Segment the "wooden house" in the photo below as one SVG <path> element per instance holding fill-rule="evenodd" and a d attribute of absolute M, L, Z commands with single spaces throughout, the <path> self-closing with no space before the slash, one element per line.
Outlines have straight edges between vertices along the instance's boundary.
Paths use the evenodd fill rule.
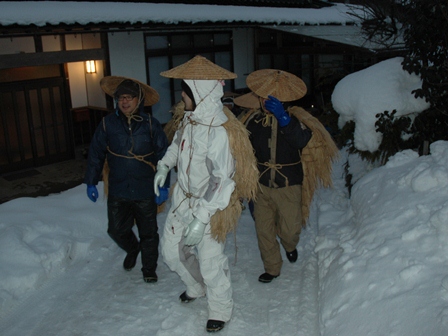
<path fill-rule="evenodd" d="M 0 174 L 44 165 L 73 158 L 78 147 L 87 147 L 96 127 L 103 116 L 113 109 L 113 101 L 103 93 L 99 86 L 101 78 L 108 75 L 126 76 L 148 83 L 160 93 L 161 101 L 148 110 L 164 124 L 171 118 L 170 107 L 180 99 L 180 83 L 160 76 L 161 72 L 183 63 L 199 53 L 223 67 L 237 73 L 238 79 L 226 83 L 225 91 L 242 92 L 246 90 L 245 77 L 254 70 L 265 68 L 283 69 L 301 77 L 309 88 L 304 104 L 325 104 L 326 98 L 319 89 L 319 82 L 327 76 L 346 74 L 366 67 L 390 55 L 390 51 L 384 52 L 362 39 L 359 28 L 349 12 L 354 9 L 346 4 L 317 0 L 223 0 L 216 4 L 208 0 L 178 1 L 132 1 L 31 1 L 3 2 L 0 17 Z"/>

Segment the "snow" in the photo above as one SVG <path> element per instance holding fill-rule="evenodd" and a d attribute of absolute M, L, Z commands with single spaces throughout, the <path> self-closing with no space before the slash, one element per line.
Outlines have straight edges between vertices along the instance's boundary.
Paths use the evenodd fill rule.
<path fill-rule="evenodd" d="M 67 24 L 110 23 L 115 22 L 146 23 L 151 22 L 155 23 L 176 24 L 183 22 L 195 23 L 208 22 L 246 22 L 262 24 L 306 24 L 339 24 L 354 23 L 354 17 L 348 14 L 360 11 L 356 7 L 339 4 L 319 9 L 301 8 L 281 8 L 233 6 L 142 3 L 98 2 L 52 1 L 2 1 L 0 15 L 0 25 L 8 26 L 14 24 L 44 26 L 48 24 L 56 25 L 62 23 Z"/>
<path fill-rule="evenodd" d="M 419 157 L 415 152 L 408 150 L 394 156 L 385 166 L 374 169 L 359 179 L 353 188 L 350 201 L 336 196 L 334 190 L 326 190 L 320 193 L 317 224 L 319 231 L 314 251 L 318 253 L 321 314 L 321 335 L 448 335 L 448 294 L 446 266 L 448 258 L 448 228 L 447 224 L 448 196 L 446 190 L 448 174 L 448 143 L 440 141 L 431 145 L 431 155 Z"/>
<path fill-rule="evenodd" d="M 415 152 L 408 150 L 397 154 L 384 166 L 376 168 L 368 167 L 354 155 L 350 161 L 358 176 L 349 198 L 343 175 L 343 167 L 349 156 L 345 150 L 341 150 L 341 159 L 335 163 L 333 172 L 334 188 L 318 190 L 314 199 L 308 225 L 302 232 L 298 247 L 299 259 L 294 265 L 285 261 L 281 276 L 268 285 L 256 280 L 263 271 L 253 221 L 247 208 L 243 212 L 236 233 L 228 235 L 226 251 L 230 261 L 235 305 L 232 319 L 220 335 L 266 335 L 335 336 L 369 335 L 446 336 L 448 331 L 448 228 L 446 220 L 448 213 L 448 142 L 439 141 L 430 145 L 431 155 L 419 157 Z M 159 283 L 149 284 L 143 282 L 139 263 L 130 273 L 121 269 L 125 253 L 116 246 L 106 233 L 107 222 L 105 201 L 93 203 L 86 197 L 84 184 L 64 192 L 44 197 L 15 199 L 0 205 L 0 328 L 3 336 L 16 335 L 204 335 L 207 317 L 206 300 L 200 299 L 188 304 L 179 303 L 178 297 L 184 288 L 177 274 L 170 271 L 160 258 L 158 267 Z M 159 230 L 163 228 L 166 212 L 158 214 Z"/>
<path fill-rule="evenodd" d="M 448 142 L 440 141 L 431 144 L 429 155 L 420 157 L 410 149 L 397 154 L 383 167 L 370 166 L 342 148 L 340 160 L 333 167 L 334 188 L 320 189 L 315 194 L 308 225 L 302 232 L 298 247 L 299 259 L 295 264 L 284 262 L 281 276 L 269 284 L 258 283 L 257 277 L 264 272 L 258 249 L 253 221 L 247 209 L 243 212 L 235 235 L 229 234 L 225 251 L 230 261 L 235 305 L 232 318 L 220 335 L 375 336 L 379 335 L 402 336 L 444 336 L 448 334 Z M 81 185 L 61 193 L 38 198 L 19 198 L 0 205 L 0 326 L 2 336 L 29 335 L 87 336 L 114 335 L 204 335 L 207 317 L 206 300 L 200 299 L 188 304 L 179 303 L 178 297 L 184 288 L 178 276 L 169 270 L 160 257 L 158 270 L 159 280 L 156 284 L 143 283 L 140 265 L 128 273 L 121 268 L 124 254 L 107 235 L 106 201 L 90 202 L 85 193 L 85 186 Z M 373 135 L 372 115 L 395 108 L 402 114 L 417 113 L 426 105 L 411 100 L 408 90 L 418 84 L 417 79 L 399 72 L 397 58 L 346 77 L 335 89 L 333 101 L 344 122 L 353 119 L 362 130 L 356 133 L 355 146 L 375 149 L 379 139 Z M 24 8 L 16 2 L 2 2 L 0 24 L 33 24 L 84 22 L 122 19 L 134 22 L 154 16 L 165 22 L 175 13 L 153 13 L 135 4 L 136 15 L 131 18 L 118 7 L 103 3 L 72 6 L 70 15 L 60 12 L 62 4 L 55 2 L 39 4 L 28 2 Z M 344 165 L 349 160 L 355 183 L 349 195 L 344 178 Z M 160 233 L 167 215 L 164 211 L 158 217 Z M 220 8 L 214 19 L 223 20 L 226 12 Z M 296 23 L 303 17 L 288 8 Z M 266 16 L 276 11 L 261 9 L 260 13 Z M 195 19 L 186 6 L 185 16 Z M 308 20 L 313 20 L 312 12 L 305 11 Z M 397 103 L 385 106 L 382 102 Z M 329 18 L 315 19 L 321 22 Z"/>
<path fill-rule="evenodd" d="M 419 77 L 402 69 L 403 57 L 396 57 L 378 63 L 357 72 L 348 75 L 338 82 L 334 89 L 332 96 L 333 109 L 340 115 L 338 125 L 341 129 L 348 121 L 355 120 L 355 130 L 354 134 L 355 146 L 358 150 L 374 152 L 378 149 L 382 139 L 382 134 L 375 131 L 376 115 L 383 112 L 397 110 L 396 117 L 421 113 L 431 105 L 422 98 L 415 98 L 411 91 L 422 87 L 422 83 Z"/>

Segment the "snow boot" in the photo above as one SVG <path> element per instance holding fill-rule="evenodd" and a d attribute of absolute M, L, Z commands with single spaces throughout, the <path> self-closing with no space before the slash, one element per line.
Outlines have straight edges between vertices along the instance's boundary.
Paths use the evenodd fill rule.
<path fill-rule="evenodd" d="M 155 271 L 153 270 L 142 269 L 143 274 L 143 278 L 144 282 L 149 283 L 154 283 L 158 281 L 158 277 Z"/>
<path fill-rule="evenodd" d="M 215 332 L 219 331 L 223 329 L 225 325 L 225 323 L 224 321 L 214 320 L 211 319 L 207 321 L 206 330 L 208 332 Z"/>
<path fill-rule="evenodd" d="M 292 263 L 296 262 L 298 257 L 298 253 L 296 248 L 294 251 L 290 252 L 286 252 L 287 259 Z"/>
<path fill-rule="evenodd" d="M 270 283 L 273 279 L 278 277 L 278 275 L 276 276 L 272 275 L 268 273 L 263 273 L 263 274 L 259 276 L 258 280 L 261 282 L 266 283 Z"/>
<path fill-rule="evenodd" d="M 196 298 L 189 297 L 186 292 L 186 291 L 182 293 L 179 297 L 179 299 L 180 299 L 182 303 L 188 303 L 194 301 Z"/>
<path fill-rule="evenodd" d="M 138 248 L 137 250 L 128 253 L 125 258 L 123 263 L 123 267 L 126 271 L 130 271 L 135 267 L 137 258 L 140 251 Z"/>

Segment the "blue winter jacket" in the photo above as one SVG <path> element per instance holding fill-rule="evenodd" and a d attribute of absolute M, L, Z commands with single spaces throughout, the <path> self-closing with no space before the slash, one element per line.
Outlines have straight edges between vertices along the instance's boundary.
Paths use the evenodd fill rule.
<path fill-rule="evenodd" d="M 164 155 L 168 146 L 168 140 L 158 120 L 143 112 L 138 113 L 144 119 L 140 121 L 132 120 L 129 126 L 126 117 L 119 111 L 106 116 L 98 126 L 95 132 L 89 148 L 87 169 L 84 180 L 86 185 L 96 185 L 101 178 L 104 163 L 106 158 L 110 169 L 108 184 L 108 194 L 117 197 L 134 200 L 140 200 L 154 198 L 154 189 L 153 184 L 157 163 Z"/>

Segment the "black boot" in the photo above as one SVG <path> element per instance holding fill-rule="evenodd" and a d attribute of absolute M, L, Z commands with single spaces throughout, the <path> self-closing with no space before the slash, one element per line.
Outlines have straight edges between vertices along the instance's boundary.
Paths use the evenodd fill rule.
<path fill-rule="evenodd" d="M 290 252 L 286 252 L 287 259 L 292 263 L 296 262 L 298 257 L 298 253 L 296 248 L 294 251 Z"/>
<path fill-rule="evenodd" d="M 206 328 L 207 332 L 215 332 L 219 331 L 223 329 L 225 325 L 225 322 L 223 321 L 215 320 L 211 320 L 211 319 L 207 321 L 207 324 Z"/>
<path fill-rule="evenodd" d="M 137 250 L 128 253 L 125 258 L 123 263 L 123 267 L 126 271 L 130 271 L 131 270 L 135 267 L 137 258 L 140 251 L 138 248 Z"/>
<path fill-rule="evenodd" d="M 155 270 L 142 269 L 143 274 L 143 278 L 146 283 L 154 283 L 158 281 L 158 277 L 155 271 Z"/>
<path fill-rule="evenodd" d="M 266 283 L 270 283 L 273 279 L 278 277 L 278 275 L 276 276 L 272 275 L 268 273 L 263 273 L 263 274 L 259 276 L 258 280 L 261 282 Z"/>
<path fill-rule="evenodd" d="M 186 292 L 186 291 L 182 293 L 179 297 L 180 301 L 184 303 L 188 303 L 194 301 L 196 298 L 189 297 Z"/>

